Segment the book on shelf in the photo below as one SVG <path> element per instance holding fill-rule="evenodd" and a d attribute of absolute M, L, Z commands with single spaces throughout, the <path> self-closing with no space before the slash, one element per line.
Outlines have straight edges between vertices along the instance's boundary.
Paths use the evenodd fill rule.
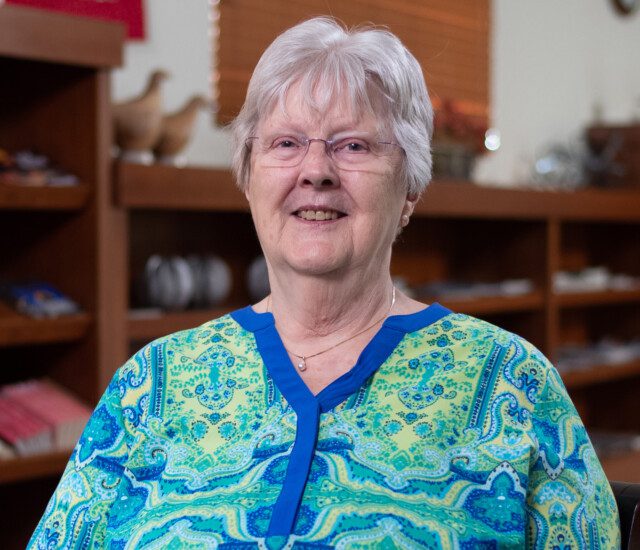
<path fill-rule="evenodd" d="M 91 409 L 82 403 L 70 393 L 50 380 L 42 379 L 27 381 L 0 387 L 0 437 L 12 446 L 18 455 L 22 455 L 70 449 L 75 445 L 91 414 Z"/>
<path fill-rule="evenodd" d="M 51 427 L 38 417 L 33 415 L 9 398 L 0 393 L 0 438 L 14 449 L 16 454 L 23 456 L 27 456 L 46 452 L 52 449 L 52 432 Z"/>
<path fill-rule="evenodd" d="M 51 284 L 41 282 L 21 283 L 20 284 L 3 282 L 0 285 L 0 298 L 10 305 L 18 312 L 34 318 L 54 318 L 65 315 L 70 315 L 80 312 L 80 306 Z"/>

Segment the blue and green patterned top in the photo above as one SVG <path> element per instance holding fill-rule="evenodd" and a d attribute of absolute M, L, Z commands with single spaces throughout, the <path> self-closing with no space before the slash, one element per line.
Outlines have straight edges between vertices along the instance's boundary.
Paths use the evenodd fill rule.
<path fill-rule="evenodd" d="M 245 308 L 195 328 L 158 339 L 141 350 L 118 371 L 96 409 L 30 542 L 32 548 L 230 549 L 277 548 L 486 548 L 613 549 L 620 545 L 616 504 L 587 435 L 558 375 L 539 351 L 522 339 L 491 324 L 433 305 L 415 314 L 389 317 L 351 370 L 314 396 L 297 374 L 276 331 L 272 315 Z"/>

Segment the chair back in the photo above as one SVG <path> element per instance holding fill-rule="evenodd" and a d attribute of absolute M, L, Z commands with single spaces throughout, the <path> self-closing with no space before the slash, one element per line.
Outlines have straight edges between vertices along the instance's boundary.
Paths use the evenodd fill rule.
<path fill-rule="evenodd" d="M 613 481 L 610 482 L 617 504 L 620 518 L 621 540 L 621 550 L 640 550 L 640 484 Z"/>

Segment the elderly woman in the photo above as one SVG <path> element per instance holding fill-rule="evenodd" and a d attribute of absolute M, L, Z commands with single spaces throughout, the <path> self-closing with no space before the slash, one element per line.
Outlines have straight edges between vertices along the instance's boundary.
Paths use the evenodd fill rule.
<path fill-rule="evenodd" d="M 431 107 L 419 64 L 394 35 L 376 29 L 345 30 L 331 20 L 318 17 L 283 33 L 264 53 L 251 79 L 245 104 L 233 126 L 236 177 L 247 198 L 268 266 L 271 293 L 265 300 L 190 330 L 159 339 L 144 348 L 119 370 L 96 409 L 31 542 L 33 547 L 208 548 L 615 548 L 619 539 L 615 503 L 585 430 L 556 372 L 536 348 L 509 332 L 435 304 L 425 306 L 394 288 L 390 274 L 392 244 L 408 220 L 430 176 Z"/>

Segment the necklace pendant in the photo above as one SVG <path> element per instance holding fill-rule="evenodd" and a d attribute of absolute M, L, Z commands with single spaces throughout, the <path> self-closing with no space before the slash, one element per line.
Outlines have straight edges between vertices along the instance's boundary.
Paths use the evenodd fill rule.
<path fill-rule="evenodd" d="M 302 357 L 297 366 L 300 371 L 305 371 L 307 367 L 306 364 L 305 358 L 303 357 Z"/>

